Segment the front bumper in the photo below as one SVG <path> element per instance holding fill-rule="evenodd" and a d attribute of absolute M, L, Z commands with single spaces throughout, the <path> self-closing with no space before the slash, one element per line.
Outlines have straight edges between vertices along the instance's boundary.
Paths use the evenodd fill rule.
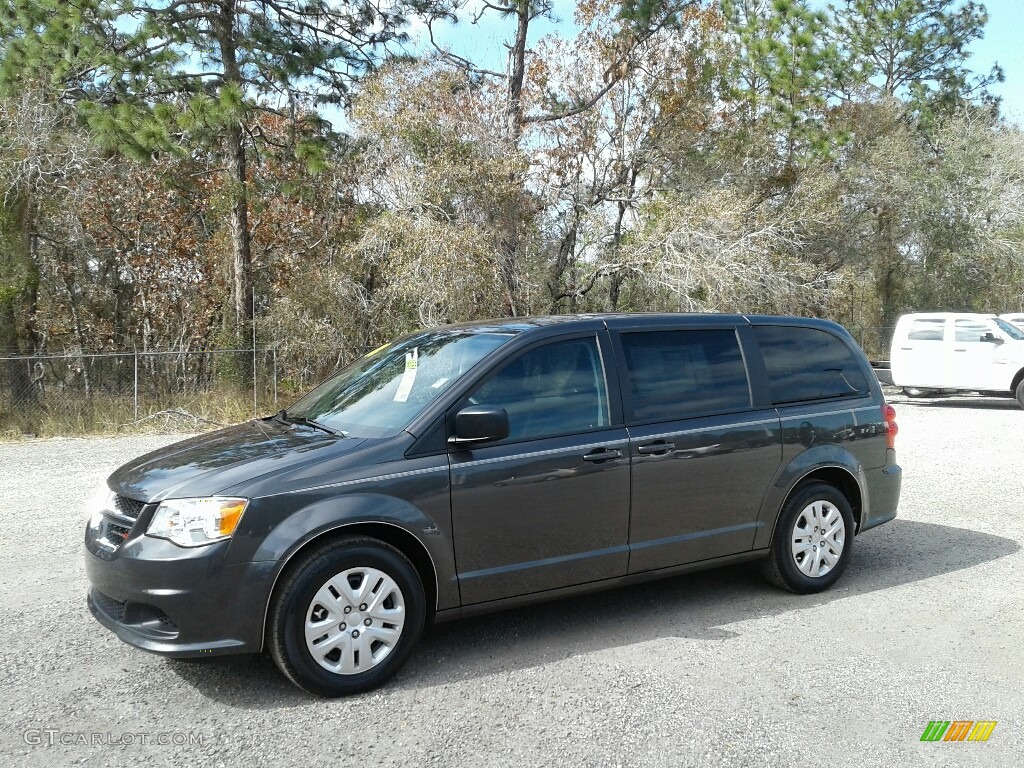
<path fill-rule="evenodd" d="M 156 654 L 184 657 L 259 652 L 262 647 L 265 616 L 274 577 L 274 562 L 227 564 L 223 561 L 230 542 L 221 542 L 204 547 L 181 548 L 168 541 L 140 535 L 128 538 L 122 546 L 112 551 L 86 532 L 86 572 L 91 585 L 87 603 L 94 617 L 126 643 Z"/>

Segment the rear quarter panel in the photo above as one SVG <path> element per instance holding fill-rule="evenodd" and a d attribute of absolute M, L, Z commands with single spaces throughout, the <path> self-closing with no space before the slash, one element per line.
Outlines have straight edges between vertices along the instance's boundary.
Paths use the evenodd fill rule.
<path fill-rule="evenodd" d="M 887 462 L 887 429 L 881 407 L 881 395 L 827 406 L 820 404 L 801 404 L 778 408 L 783 436 L 783 457 L 779 471 L 766 493 L 759 518 L 760 525 L 755 540 L 755 549 L 769 546 L 777 518 L 789 494 L 802 479 L 817 469 L 838 468 L 848 473 L 856 482 L 861 492 L 861 507 L 854 512 L 859 524 L 870 516 L 870 491 L 867 471 L 885 466 Z"/>

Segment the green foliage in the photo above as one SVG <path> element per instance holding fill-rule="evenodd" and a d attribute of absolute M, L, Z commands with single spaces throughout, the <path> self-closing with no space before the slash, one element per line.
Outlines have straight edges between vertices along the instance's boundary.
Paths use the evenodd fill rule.
<path fill-rule="evenodd" d="M 722 7 L 728 30 L 736 41 L 736 54 L 731 74 L 730 96 L 738 106 L 742 123 L 775 133 L 776 151 L 789 171 L 804 158 L 826 155 L 845 138 L 842 133 L 831 128 L 826 121 L 828 100 L 842 66 L 839 49 L 827 39 L 828 15 L 812 9 L 807 0 L 723 0 Z"/>
<path fill-rule="evenodd" d="M 18 93 L 28 83 L 33 83 L 56 99 L 70 100 L 93 84 L 97 68 L 112 61 L 114 53 L 106 44 L 112 29 L 113 17 L 105 0 L 3 0 L 0 4 L 0 94 Z"/>
<path fill-rule="evenodd" d="M 962 3 L 957 0 L 845 0 L 834 9 L 836 38 L 850 61 L 858 67 L 860 77 L 887 96 L 904 98 L 913 109 L 925 114 L 939 110 L 949 111 L 972 101 L 995 102 L 994 97 L 986 90 L 990 85 L 1003 80 L 1003 72 L 996 64 L 988 74 L 976 75 L 968 65 L 971 44 L 983 36 L 988 17 L 984 5 L 973 1 Z"/>

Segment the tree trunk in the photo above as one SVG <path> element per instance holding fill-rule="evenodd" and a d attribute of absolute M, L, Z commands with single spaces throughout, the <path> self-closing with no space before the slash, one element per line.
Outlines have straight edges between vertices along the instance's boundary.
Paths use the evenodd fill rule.
<path fill-rule="evenodd" d="M 231 208 L 229 221 L 232 249 L 233 297 L 236 336 L 242 344 L 250 343 L 254 316 L 251 241 L 248 214 L 247 155 L 242 121 L 244 116 L 238 114 L 227 134 L 226 159 L 231 172 Z M 215 24 L 215 33 L 218 41 L 224 73 L 224 85 L 244 89 L 244 81 L 237 57 L 237 36 L 243 33 L 236 28 L 237 12 L 235 0 L 223 0 Z"/>
<path fill-rule="evenodd" d="M 518 0 L 516 13 L 517 19 L 517 27 L 515 39 L 509 51 L 509 69 L 507 114 L 509 139 L 513 142 L 517 142 L 522 132 L 524 121 L 524 113 L 521 97 L 525 76 L 525 57 L 527 37 L 531 13 L 530 0 Z"/>
<path fill-rule="evenodd" d="M 512 180 L 516 189 L 523 189 L 523 206 L 505 211 L 499 224 L 498 273 L 504 291 L 507 314 L 514 317 L 528 310 L 521 287 L 523 226 L 525 214 L 525 180 L 514 176 Z M 524 112 L 521 98 L 525 75 L 525 57 L 528 29 L 531 16 L 531 0 L 517 0 L 517 27 L 515 39 L 509 51 L 507 118 L 506 138 L 511 152 L 517 151 L 524 124 Z"/>
<path fill-rule="evenodd" d="M 12 200 L 0 213 L 0 356 L 15 356 L 35 353 L 34 313 L 39 281 L 39 270 L 33 259 L 30 217 L 31 205 L 27 195 L 12 195 Z M 38 394 L 30 377 L 28 367 L 24 361 L 6 361 L 3 367 L 4 378 L 11 391 L 10 403 L 23 427 L 30 430 L 32 421 L 38 414 L 39 405 Z"/>
<path fill-rule="evenodd" d="M 894 326 L 898 310 L 897 304 L 901 286 L 902 269 L 901 258 L 895 243 L 894 228 L 894 213 L 891 207 L 886 204 L 882 204 L 877 223 L 878 247 L 878 260 L 876 268 L 876 288 L 880 306 L 880 323 L 883 328 Z"/>
<path fill-rule="evenodd" d="M 229 149 L 232 174 L 230 224 L 233 264 L 233 291 L 236 331 L 243 343 L 250 342 L 253 316 L 253 288 L 251 238 L 248 216 L 247 159 L 242 127 L 238 124 L 229 131 Z"/>

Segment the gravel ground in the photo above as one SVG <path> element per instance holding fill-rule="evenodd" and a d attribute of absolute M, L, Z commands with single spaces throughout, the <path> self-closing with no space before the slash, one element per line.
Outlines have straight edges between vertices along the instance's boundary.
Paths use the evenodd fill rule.
<path fill-rule="evenodd" d="M 1024 413 L 1010 401 L 982 399 L 907 401 L 895 399 L 901 431 L 896 445 L 905 476 L 899 519 L 857 539 L 852 563 L 836 587 L 821 596 L 797 597 L 767 587 L 753 566 L 734 567 L 441 626 L 432 630 L 399 676 L 379 692 L 335 702 L 311 698 L 286 682 L 263 656 L 197 663 L 172 662 L 129 648 L 97 624 L 85 609 L 81 502 L 103 473 L 131 457 L 177 438 L 64 439 L 0 445 L 0 513 L 8 522 L 0 584 L 0 766 L 179 765 L 740 766 L 1019 765 L 1024 747 L 1024 616 L 1019 607 L 1024 584 L 1021 457 L 1024 453 Z M 933 719 L 995 720 L 999 723 L 986 743 L 921 743 L 922 730 Z"/>

